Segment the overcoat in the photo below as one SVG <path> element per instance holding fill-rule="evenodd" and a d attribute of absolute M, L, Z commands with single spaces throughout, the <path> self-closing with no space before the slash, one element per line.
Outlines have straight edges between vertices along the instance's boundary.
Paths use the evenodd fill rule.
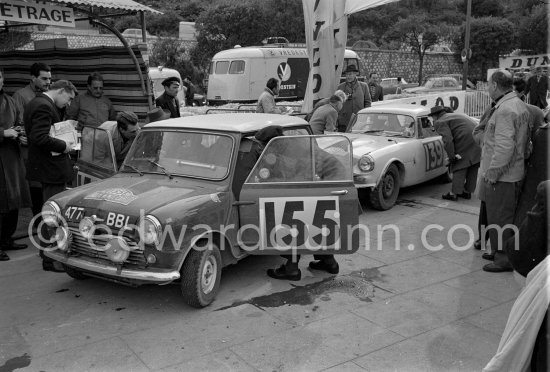
<path fill-rule="evenodd" d="M 180 117 L 180 113 L 179 106 L 180 108 L 180 103 L 176 97 L 172 97 L 168 95 L 164 92 L 162 95 L 157 98 L 155 102 L 157 107 L 161 107 L 163 110 L 167 110 L 171 113 L 170 118 L 175 118 Z M 175 100 L 175 105 L 174 103 Z"/>
<path fill-rule="evenodd" d="M 6 213 L 12 210 L 31 206 L 30 197 L 28 188 L 28 184 L 25 179 L 25 172 L 23 162 L 21 156 L 19 143 L 16 139 L 4 137 L 4 130 L 20 125 L 22 120 L 18 106 L 12 98 L 0 90 L 0 213 Z"/>
<path fill-rule="evenodd" d="M 442 137 L 447 154 L 451 160 L 458 154 L 462 157 L 451 165 L 451 171 L 467 168 L 480 162 L 481 153 L 481 149 L 478 144 L 474 141 L 473 133 L 476 123 L 466 115 L 458 113 L 446 113 L 435 121 L 435 129 Z"/>
<path fill-rule="evenodd" d="M 73 175 L 69 155 L 64 152 L 66 148 L 66 143 L 62 140 L 50 136 L 50 131 L 53 124 L 62 121 L 62 115 L 59 109 L 55 105 L 52 99 L 42 93 L 38 93 L 36 97 L 25 107 L 24 117 L 25 128 L 28 139 L 29 149 L 29 157 L 27 165 L 27 179 L 31 181 L 37 181 L 50 184 L 62 184 L 71 182 Z"/>

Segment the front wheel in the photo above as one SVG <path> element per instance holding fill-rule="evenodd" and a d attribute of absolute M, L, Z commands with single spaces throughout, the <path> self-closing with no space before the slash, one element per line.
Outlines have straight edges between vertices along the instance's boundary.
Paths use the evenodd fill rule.
<path fill-rule="evenodd" d="M 381 210 L 387 210 L 391 208 L 395 205 L 400 189 L 400 179 L 399 172 L 395 164 L 391 164 L 387 171 L 383 176 L 381 181 L 378 186 L 371 191 L 369 195 L 369 203 L 374 209 Z"/>
<path fill-rule="evenodd" d="M 222 264 L 219 248 L 213 243 L 203 247 L 195 248 L 191 250 L 182 267 L 181 274 L 181 289 L 185 302 L 191 306 L 198 308 L 202 308 L 208 306 L 215 298 L 219 289 Z"/>

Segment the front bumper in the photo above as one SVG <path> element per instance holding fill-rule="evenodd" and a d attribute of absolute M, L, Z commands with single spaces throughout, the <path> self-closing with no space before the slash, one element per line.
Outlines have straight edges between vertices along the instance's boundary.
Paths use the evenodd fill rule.
<path fill-rule="evenodd" d="M 98 263 L 75 257 L 68 257 L 63 254 L 56 251 L 44 251 L 44 255 L 69 266 L 93 273 L 101 276 L 105 276 L 117 279 L 117 278 L 137 281 L 141 282 L 156 283 L 160 284 L 165 283 L 179 279 L 180 275 L 179 271 L 152 269 L 145 270 L 125 269 L 124 268 L 120 270 L 116 267 L 112 266 L 108 266 Z"/>
<path fill-rule="evenodd" d="M 356 188 L 372 188 L 376 187 L 376 181 L 372 179 L 372 175 L 357 174 L 354 174 L 353 179 L 354 177 L 354 184 Z"/>

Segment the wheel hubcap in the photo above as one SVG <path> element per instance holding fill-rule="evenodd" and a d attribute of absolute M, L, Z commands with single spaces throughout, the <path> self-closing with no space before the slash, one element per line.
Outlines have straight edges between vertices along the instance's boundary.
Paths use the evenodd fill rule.
<path fill-rule="evenodd" d="M 201 285 L 203 293 L 207 294 L 212 291 L 216 282 L 217 270 L 217 264 L 216 260 L 212 257 L 208 257 L 202 270 Z"/>
<path fill-rule="evenodd" d="M 389 197 L 393 193 L 394 185 L 394 179 L 390 175 L 386 175 L 384 181 L 384 188 L 383 186 L 384 197 Z"/>

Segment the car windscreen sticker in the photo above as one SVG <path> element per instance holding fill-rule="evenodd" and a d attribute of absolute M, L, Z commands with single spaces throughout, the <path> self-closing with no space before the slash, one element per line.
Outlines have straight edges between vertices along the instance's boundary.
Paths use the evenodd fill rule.
<path fill-rule="evenodd" d="M 288 251 L 292 249 L 307 249 L 313 252 L 319 252 L 325 249 L 337 250 L 341 248 L 340 233 L 341 223 L 338 197 L 327 196 L 325 197 L 276 197 L 259 199 L 260 219 L 260 231 L 262 238 L 262 248 L 267 249 L 274 249 L 282 251 Z"/>
<path fill-rule="evenodd" d="M 84 199 L 105 201 L 124 205 L 128 205 L 133 201 L 138 198 L 133 192 L 127 189 L 117 188 L 110 189 L 97 191 L 85 197 Z"/>

